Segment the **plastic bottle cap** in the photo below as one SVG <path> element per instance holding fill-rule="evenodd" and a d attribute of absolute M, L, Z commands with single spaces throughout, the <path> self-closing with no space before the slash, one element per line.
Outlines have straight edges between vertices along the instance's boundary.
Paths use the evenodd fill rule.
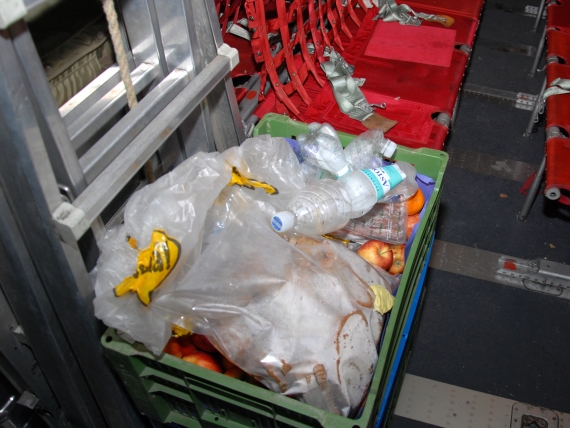
<path fill-rule="evenodd" d="M 271 224 L 273 228 L 276 232 L 284 232 L 292 228 L 295 222 L 295 215 L 288 211 L 283 211 L 277 213 L 272 217 Z"/>
<path fill-rule="evenodd" d="M 393 156 L 397 148 L 397 144 L 396 143 L 392 141 L 387 139 L 388 144 L 386 148 L 384 149 L 383 154 L 385 157 L 390 158 Z"/>

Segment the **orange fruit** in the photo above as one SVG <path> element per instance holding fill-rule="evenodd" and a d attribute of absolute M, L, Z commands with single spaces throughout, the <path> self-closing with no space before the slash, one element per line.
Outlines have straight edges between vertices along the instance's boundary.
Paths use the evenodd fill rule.
<path fill-rule="evenodd" d="M 413 195 L 407 200 L 407 211 L 409 216 L 417 214 L 421 211 L 424 205 L 425 201 L 424 196 L 422 191 L 418 188 L 417 192 Z"/>

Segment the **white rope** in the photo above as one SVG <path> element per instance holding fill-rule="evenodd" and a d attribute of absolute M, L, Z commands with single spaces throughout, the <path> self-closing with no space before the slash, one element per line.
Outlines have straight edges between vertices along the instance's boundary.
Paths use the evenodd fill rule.
<path fill-rule="evenodd" d="M 135 90 L 132 82 L 126 54 L 120 30 L 118 19 L 113 0 L 102 0 L 103 8 L 107 19 L 109 31 L 120 71 L 122 81 L 125 87 L 127 97 L 128 107 L 132 110 L 138 103 Z M 153 183 L 156 179 L 151 158 L 144 164 L 144 173 L 149 183 Z"/>
<path fill-rule="evenodd" d="M 107 20 L 110 34 L 120 71 L 122 80 L 125 86 L 129 109 L 133 109 L 137 104 L 136 93 L 131 78 L 127 59 L 120 31 L 117 14 L 115 9 L 113 0 L 102 0 L 103 7 Z"/>

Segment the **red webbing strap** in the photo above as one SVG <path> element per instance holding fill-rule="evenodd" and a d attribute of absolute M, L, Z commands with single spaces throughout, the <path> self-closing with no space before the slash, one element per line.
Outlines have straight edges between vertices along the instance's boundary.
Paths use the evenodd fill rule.
<path fill-rule="evenodd" d="M 549 138 L 546 143 L 546 168 L 545 179 L 546 183 L 545 190 L 552 188 L 556 188 L 570 192 L 570 168 L 567 167 L 570 163 L 570 139 L 566 138 Z M 558 200 L 561 204 L 570 205 L 570 198 L 566 195 L 562 194 Z"/>
<path fill-rule="evenodd" d="M 548 29 L 546 37 L 547 37 L 547 57 L 550 55 L 554 55 L 559 57 L 565 60 L 566 64 L 570 63 L 570 33 L 566 33 L 553 29 Z"/>
<path fill-rule="evenodd" d="M 305 31 L 303 19 L 303 9 L 302 4 L 307 4 L 306 0 L 295 0 L 292 5 L 296 10 L 297 30 L 296 40 L 297 40 L 301 48 L 301 53 L 304 60 L 304 63 L 309 70 L 313 75 L 321 87 L 325 84 L 325 81 L 320 78 L 316 69 L 314 58 L 309 52 L 307 46 L 307 37 Z M 312 4 L 312 1 L 307 2 Z"/>
<path fill-rule="evenodd" d="M 357 0 L 358 4 L 359 4 L 361 9 L 364 11 L 366 11 L 368 8 L 364 0 Z M 375 5 L 372 5 L 372 9 L 374 6 Z M 360 26 L 360 24 L 358 24 L 356 25 Z"/>
<path fill-rule="evenodd" d="M 299 115 L 298 110 L 288 97 L 284 90 L 279 78 L 274 60 L 269 43 L 266 19 L 265 18 L 265 10 L 263 0 L 246 0 L 246 8 L 248 15 L 250 28 L 256 28 L 252 41 L 252 46 L 254 46 L 254 54 L 257 56 L 260 51 L 265 63 L 265 68 L 269 77 L 276 94 L 279 98 L 294 114 Z M 261 84 L 261 88 L 265 88 L 265 81 L 266 77 L 262 75 Z M 263 100 L 263 89 L 260 92 L 260 100 Z M 284 47 L 280 54 L 285 50 L 285 45 Z"/>
<path fill-rule="evenodd" d="M 226 13 L 229 6 L 229 0 L 222 0 L 220 1 L 216 1 L 216 9 L 221 29 L 222 37 L 225 37 L 227 30 L 227 25 L 229 18 L 229 14 Z"/>
<path fill-rule="evenodd" d="M 282 37 L 283 49 L 285 53 L 285 60 L 291 84 L 299 93 L 301 97 L 306 104 L 311 104 L 311 99 L 303 87 L 303 83 L 300 81 L 297 68 L 293 56 L 293 50 L 294 44 L 291 40 L 289 29 L 289 15 L 286 6 L 285 0 L 276 0 L 279 24 L 280 22 L 280 32 Z M 294 9 L 295 2 L 290 6 Z"/>
<path fill-rule="evenodd" d="M 321 1 L 323 0 L 318 0 L 318 12 L 320 28 L 321 34 L 325 43 L 325 47 L 329 47 L 329 49 L 332 45 L 332 44 L 329 37 L 328 36 L 328 32 L 326 29 L 325 21 L 324 17 L 324 13 L 327 9 L 326 5 Z"/>
<path fill-rule="evenodd" d="M 413 3 L 424 5 L 437 10 L 439 14 L 450 15 L 455 13 L 473 18 L 479 21 L 484 1 L 485 0 L 413 0 Z M 423 11 L 419 9 L 413 8 L 414 11 L 419 12 Z"/>
<path fill-rule="evenodd" d="M 336 17 L 335 12 L 332 5 L 332 0 L 326 0 L 326 12 L 329 23 L 331 27 L 331 31 L 333 32 L 333 40 L 337 45 L 339 50 L 344 52 L 344 48 L 341 41 L 340 36 L 338 32 L 338 27 L 341 21 Z"/>
<path fill-rule="evenodd" d="M 445 14 L 451 16 L 454 20 L 454 24 L 448 29 L 456 31 L 456 44 L 460 45 L 465 44 L 472 48 L 479 23 L 479 20 L 466 16 L 458 14 L 452 11 L 446 11 Z M 440 14 L 444 12 L 426 5 L 415 3 L 415 0 L 405 1 L 415 12 L 419 13 L 421 12 L 431 14 Z M 421 26 L 429 26 L 443 28 L 440 23 L 435 22 L 423 21 Z"/>
<path fill-rule="evenodd" d="M 222 2 L 222 0 L 216 0 L 215 3 L 215 7 L 216 13 L 219 18 L 220 15 L 221 8 Z M 224 3 L 224 8 L 226 7 L 226 3 Z"/>
<path fill-rule="evenodd" d="M 315 50 L 315 54 L 317 59 L 319 63 L 324 62 L 324 58 L 323 54 L 324 50 L 323 39 L 321 32 L 317 28 L 317 22 L 318 18 L 315 9 L 315 5 L 314 1 L 307 1 L 308 9 L 309 19 L 308 23 L 311 36 Z"/>
<path fill-rule="evenodd" d="M 350 38 L 352 38 L 353 37 L 345 22 L 345 9 L 342 3 L 342 0 L 335 0 L 336 6 L 336 10 L 337 8 L 340 23 L 340 27 L 343 32 Z"/>
<path fill-rule="evenodd" d="M 356 13 L 354 9 L 353 2 L 355 0 L 347 0 L 347 4 L 344 11 L 346 16 L 347 13 L 359 28 L 361 24 L 361 22 L 357 16 Z M 358 0 L 361 7 L 365 7 L 364 8 L 365 11 L 367 9 L 362 0 Z"/>
<path fill-rule="evenodd" d="M 546 99 L 546 128 L 554 127 L 558 127 L 570 132 L 570 94 L 560 94 L 556 95 L 552 95 Z M 546 70 L 547 82 L 547 88 L 555 78 L 570 79 L 570 68 L 566 65 L 555 63 L 547 64 Z"/>

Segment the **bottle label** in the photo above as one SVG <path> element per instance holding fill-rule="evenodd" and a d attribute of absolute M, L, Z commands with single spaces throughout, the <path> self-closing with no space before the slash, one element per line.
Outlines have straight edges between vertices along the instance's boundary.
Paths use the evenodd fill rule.
<path fill-rule="evenodd" d="M 380 200 L 387 192 L 398 184 L 402 182 L 406 175 L 396 164 L 385 167 L 361 170 L 371 182 L 374 186 L 377 196 L 377 200 Z"/>

